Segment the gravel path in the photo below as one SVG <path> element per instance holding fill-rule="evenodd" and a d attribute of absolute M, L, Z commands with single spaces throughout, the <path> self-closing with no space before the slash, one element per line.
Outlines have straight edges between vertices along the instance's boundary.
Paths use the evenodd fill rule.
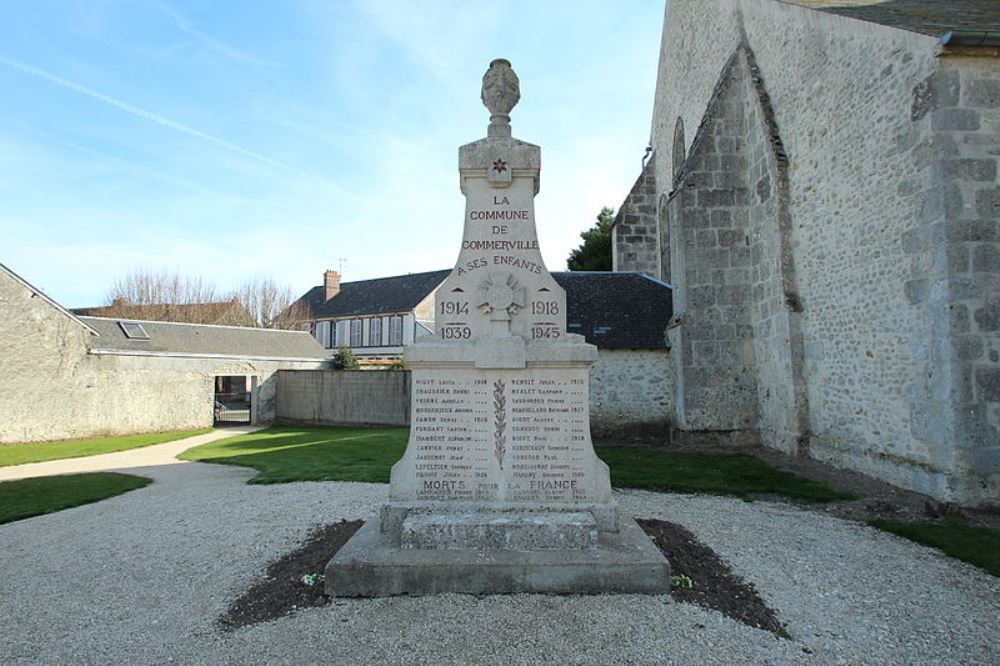
<path fill-rule="evenodd" d="M 177 455 L 189 448 L 220 439 L 254 432 L 261 429 L 261 425 L 260 426 L 228 427 L 203 434 L 159 444 L 106 454 L 0 467 L 0 481 L 65 474 L 115 470 L 119 471 L 131 468 L 178 464 Z"/>
<path fill-rule="evenodd" d="M 931 663 L 992 664 L 1000 660 L 1000 581 L 977 569 L 901 539 L 852 522 L 780 504 L 630 491 L 617 495 L 628 514 L 679 521 L 720 554 L 736 572 L 751 581 L 787 626 L 793 640 L 783 640 L 710 611 L 657 596 L 554 597 L 537 595 L 477 598 L 459 595 L 371 600 L 341 600 L 279 620 L 223 635 L 212 622 L 263 570 L 267 561 L 295 547 L 315 524 L 370 515 L 387 497 L 387 485 L 315 482 L 248 487 L 253 470 L 188 462 L 133 470 L 156 479 L 150 486 L 99 503 L 0 526 L 0 618 L 0 663 L 347 663 L 494 663 L 498 664 L 717 663 Z"/>

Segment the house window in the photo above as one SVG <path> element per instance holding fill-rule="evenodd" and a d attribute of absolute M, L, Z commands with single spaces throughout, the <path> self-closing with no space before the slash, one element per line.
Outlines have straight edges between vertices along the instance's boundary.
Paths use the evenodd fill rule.
<path fill-rule="evenodd" d="M 337 346 L 346 346 L 348 343 L 348 330 L 349 320 L 343 320 L 336 322 L 336 332 L 335 336 Z"/>
<path fill-rule="evenodd" d="M 335 348 L 338 346 L 337 341 L 337 322 L 333 321 L 328 322 L 329 326 L 329 348 Z"/>
<path fill-rule="evenodd" d="M 382 346 L 382 323 L 381 318 L 374 318 L 370 320 L 369 341 L 369 346 Z"/>
<path fill-rule="evenodd" d="M 402 317 L 397 315 L 390 318 L 389 325 L 389 345 L 394 346 L 398 346 L 402 345 Z"/>
<path fill-rule="evenodd" d="M 331 322 L 327 321 L 322 321 L 317 323 L 315 336 L 322 346 L 330 349 L 331 345 L 330 333 L 331 329 Z"/>
<path fill-rule="evenodd" d="M 350 323 L 350 347 L 362 347 L 362 330 L 363 321 L 360 319 L 353 319 Z"/>

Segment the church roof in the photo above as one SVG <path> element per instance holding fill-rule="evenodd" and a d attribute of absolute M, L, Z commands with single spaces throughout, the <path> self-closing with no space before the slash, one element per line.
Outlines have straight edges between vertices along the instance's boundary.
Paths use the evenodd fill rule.
<path fill-rule="evenodd" d="M 1000 2 L 996 0 L 889 0 L 878 2 L 874 0 L 784 0 L 800 5 L 826 12 L 928 35 L 941 36 L 955 30 L 1000 31 Z"/>

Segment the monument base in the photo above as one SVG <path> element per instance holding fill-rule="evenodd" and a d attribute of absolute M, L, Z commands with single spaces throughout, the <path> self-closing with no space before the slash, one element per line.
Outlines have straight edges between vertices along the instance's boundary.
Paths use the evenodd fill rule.
<path fill-rule="evenodd" d="M 327 595 L 341 597 L 377 597 L 403 595 L 426 595 L 444 593 L 489 594 L 536 593 L 563 594 L 639 593 L 668 593 L 670 587 L 669 562 L 632 519 L 621 518 L 618 532 L 598 532 L 596 546 L 581 548 L 524 550 L 436 548 L 432 549 L 402 548 L 398 539 L 382 529 L 380 519 L 374 518 L 366 523 L 325 567 Z"/>

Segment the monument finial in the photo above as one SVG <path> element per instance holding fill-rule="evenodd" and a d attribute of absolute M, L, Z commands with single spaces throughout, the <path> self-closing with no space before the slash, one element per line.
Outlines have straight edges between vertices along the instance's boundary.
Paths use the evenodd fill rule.
<path fill-rule="evenodd" d="M 495 59 L 491 63 L 483 78 L 481 98 L 484 104 L 491 113 L 490 123 L 488 130 L 488 137 L 511 137 L 510 118 L 509 113 L 520 100 L 519 80 L 512 68 L 510 62 L 505 59 Z"/>

